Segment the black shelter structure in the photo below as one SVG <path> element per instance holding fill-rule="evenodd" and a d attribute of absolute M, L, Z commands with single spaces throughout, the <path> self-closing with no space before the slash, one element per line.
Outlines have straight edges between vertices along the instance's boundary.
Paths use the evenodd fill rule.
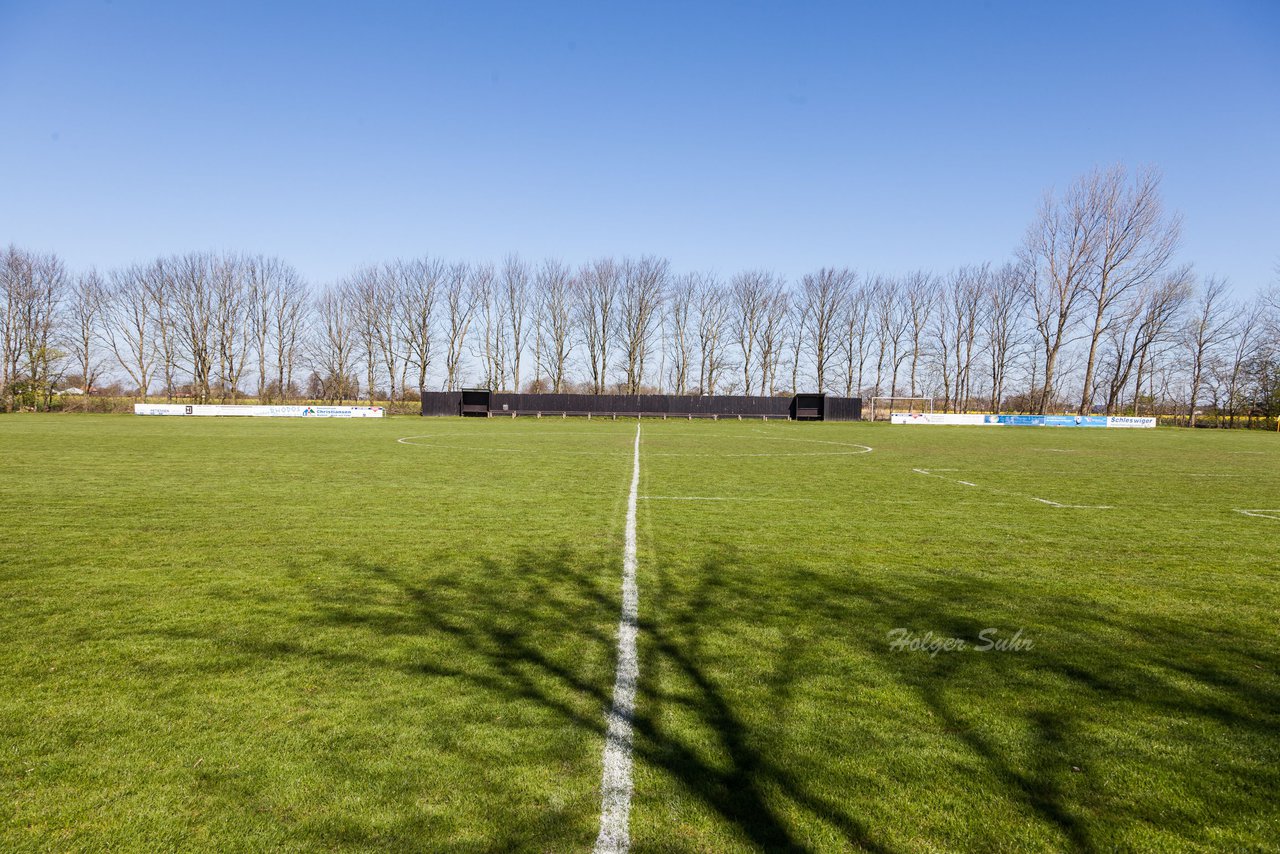
<path fill-rule="evenodd" d="M 492 393 L 489 389 L 463 389 L 460 393 L 459 414 L 463 416 L 482 417 L 488 417 Z"/>
<path fill-rule="evenodd" d="M 696 396 L 647 394 L 635 395 L 551 394 L 519 394 L 476 389 L 452 392 L 427 392 L 422 395 L 422 416 L 569 416 L 713 418 L 733 418 L 852 421 L 861 420 L 861 399 L 835 397 L 822 394 L 801 394 L 790 397 L 719 395 Z"/>
<path fill-rule="evenodd" d="M 796 394 L 793 399 L 792 416 L 795 420 L 824 420 L 825 406 L 825 394 Z"/>

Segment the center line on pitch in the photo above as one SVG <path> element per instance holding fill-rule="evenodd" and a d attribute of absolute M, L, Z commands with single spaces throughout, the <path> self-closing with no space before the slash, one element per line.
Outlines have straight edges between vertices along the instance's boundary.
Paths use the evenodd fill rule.
<path fill-rule="evenodd" d="M 634 462 L 627 509 L 623 563 L 622 611 L 618 629 L 617 665 L 612 703 L 608 716 L 603 762 L 600 830 L 594 846 L 594 852 L 627 852 L 629 848 L 629 812 L 632 790 L 632 724 L 638 675 L 637 636 L 638 631 L 637 548 L 636 520 L 640 469 L 640 426 L 637 425 L 634 447 Z"/>

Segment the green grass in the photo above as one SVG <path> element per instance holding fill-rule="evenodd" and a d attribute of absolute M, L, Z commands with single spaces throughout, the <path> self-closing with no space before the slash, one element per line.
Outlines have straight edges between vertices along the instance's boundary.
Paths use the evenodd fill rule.
<path fill-rule="evenodd" d="M 1280 507 L 1280 436 L 1247 432 L 908 427 L 878 425 L 644 421 L 639 511 L 641 655 L 631 836 L 636 850 L 1277 850 L 1280 782 L 1280 521 L 1234 511 Z M 589 850 L 597 829 L 604 714 L 612 687 L 623 529 L 635 422 L 544 419 L 328 421 L 16 415 L 0 422 L 0 851 Z M 893 652 L 887 634 L 897 628 L 972 641 L 987 627 L 1034 642 L 1021 652 Z M 1052 508 L 1030 498 L 1113 507 L 1109 510 Z M 771 500 L 676 501 L 681 496 Z"/>

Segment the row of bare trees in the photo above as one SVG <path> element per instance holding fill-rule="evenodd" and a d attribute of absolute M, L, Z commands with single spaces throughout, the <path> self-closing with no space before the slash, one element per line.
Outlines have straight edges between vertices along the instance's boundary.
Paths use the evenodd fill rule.
<path fill-rule="evenodd" d="M 10 246 L 0 257 L 0 298 L 3 302 L 3 389 L 6 410 L 24 402 L 38 409 L 50 405 L 55 391 L 72 379 L 87 392 L 99 388 L 105 375 L 122 376 L 138 396 L 146 397 L 157 389 L 169 397 L 181 394 L 199 401 L 244 397 L 246 376 L 256 382 L 256 395 L 263 399 L 279 398 L 293 385 L 311 329 L 312 295 L 292 267 L 274 258 L 193 253 L 117 269 L 104 276 L 94 270 L 70 276 L 57 256 L 32 254 Z"/>
<path fill-rule="evenodd" d="M 1241 303 L 1220 278 L 1197 280 L 1190 267 L 1176 262 L 1181 221 L 1164 209 L 1156 172 L 1115 167 L 1088 173 L 1058 195 L 1047 195 L 1012 261 L 898 276 L 868 275 L 843 267 L 821 268 L 790 283 L 772 270 L 749 270 L 724 278 L 708 273 L 676 274 L 666 259 L 602 257 L 573 268 L 556 259 L 533 263 L 512 254 L 498 264 L 450 262 L 428 256 L 367 266 L 328 286 L 312 290 L 291 266 L 272 257 L 194 252 L 110 271 L 70 274 L 58 258 L 9 247 L 0 258 L 4 408 L 52 406 L 56 391 L 72 383 L 92 392 L 114 378 L 141 398 L 155 394 L 196 400 L 407 399 L 432 389 L 479 385 L 497 390 L 778 394 L 810 389 L 861 397 L 930 397 L 945 410 L 1122 412 L 1212 409 L 1232 415 L 1275 406 L 1277 309 L 1274 291 Z"/>

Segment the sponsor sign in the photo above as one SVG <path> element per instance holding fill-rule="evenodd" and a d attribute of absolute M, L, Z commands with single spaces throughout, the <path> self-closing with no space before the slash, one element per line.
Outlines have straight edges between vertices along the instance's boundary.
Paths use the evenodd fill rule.
<path fill-rule="evenodd" d="M 270 417 L 341 418 L 382 418 L 385 410 L 381 407 L 307 405 L 196 405 L 174 404 L 135 404 L 133 412 L 137 415 L 162 416 L 237 416 Z"/>
<path fill-rule="evenodd" d="M 1003 425 L 1024 426 L 1045 426 L 1045 416 L 1035 415 L 998 415 L 998 423 Z"/>
<path fill-rule="evenodd" d="M 1157 426 L 1155 417 L 1052 415 L 989 415 L 914 413 L 909 414 L 895 413 L 890 418 L 892 424 L 957 425 L 989 425 L 1112 428 L 1153 428 Z"/>
<path fill-rule="evenodd" d="M 943 425 L 980 425 L 998 423 L 987 420 L 988 416 L 969 414 L 902 413 L 893 413 L 890 419 L 892 424 L 920 424 Z"/>
<path fill-rule="evenodd" d="M 1155 428 L 1157 424 L 1156 418 L 1152 417 L 1141 417 L 1107 416 L 1107 426 L 1114 428 Z"/>
<path fill-rule="evenodd" d="M 1063 416 L 1045 416 L 1044 422 L 1045 426 L 1058 427 L 1092 427 L 1103 428 L 1108 426 L 1106 416 L 1092 416 L 1067 415 Z"/>

